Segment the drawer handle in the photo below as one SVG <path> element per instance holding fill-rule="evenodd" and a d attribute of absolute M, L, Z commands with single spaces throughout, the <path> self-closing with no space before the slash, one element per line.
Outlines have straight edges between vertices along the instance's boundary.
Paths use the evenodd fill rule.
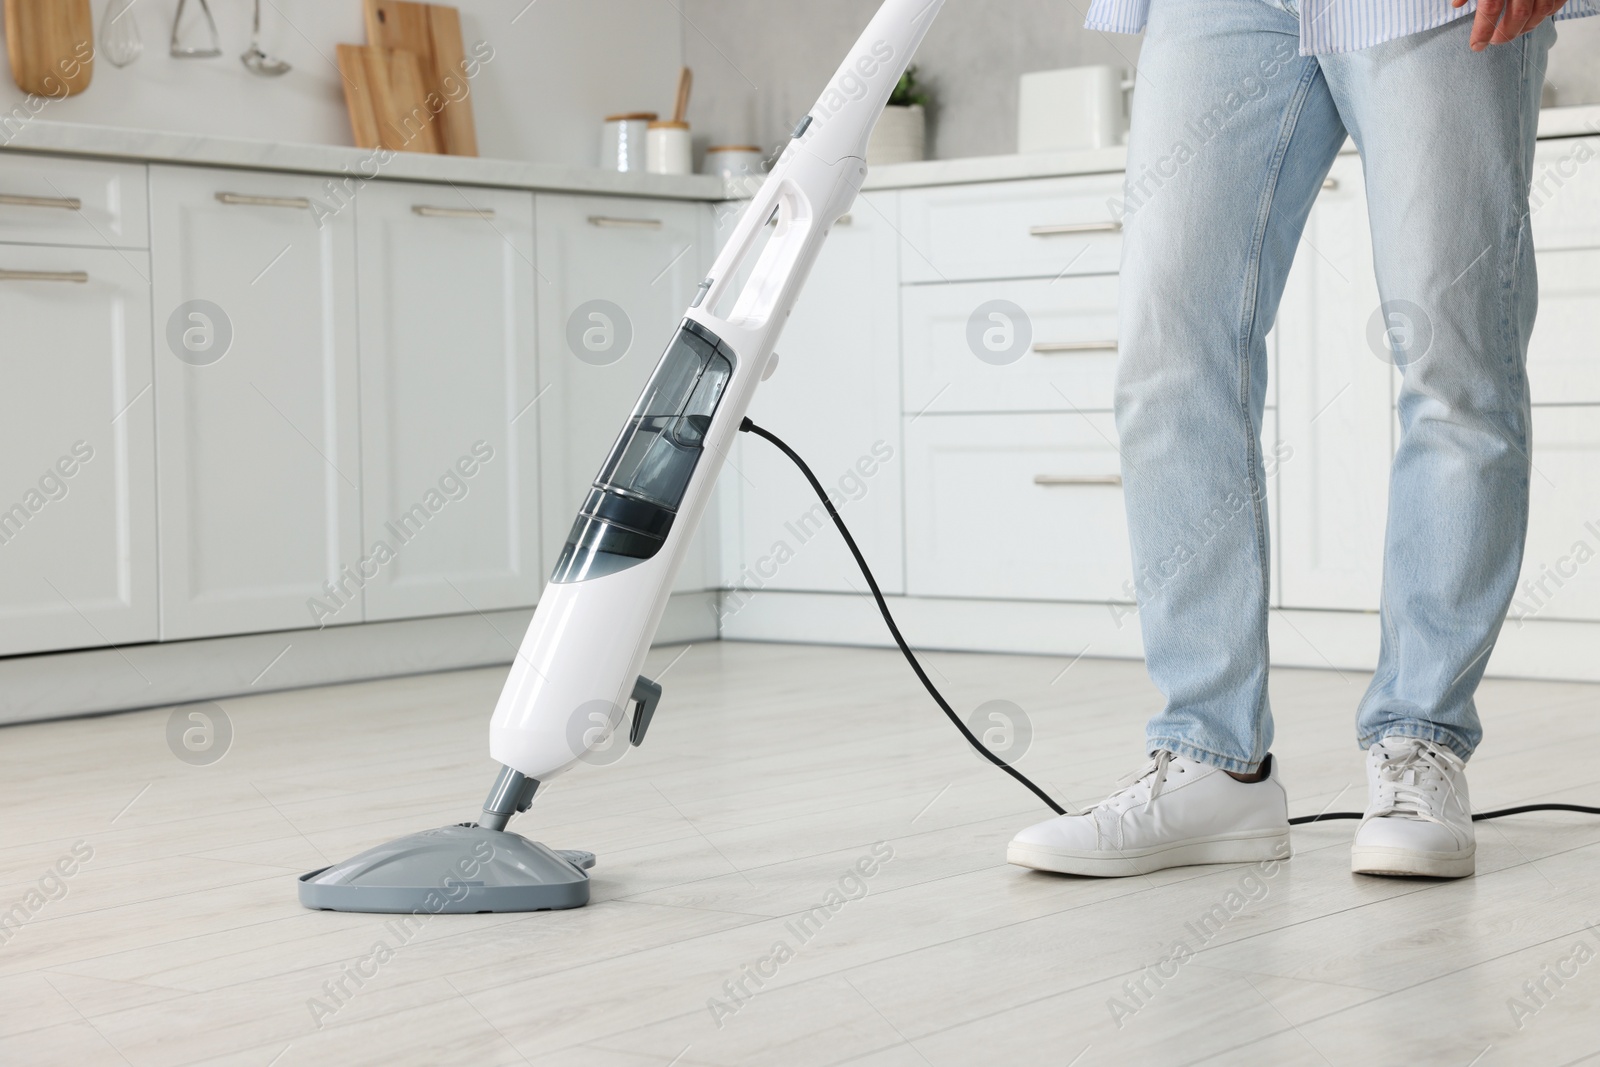
<path fill-rule="evenodd" d="M 85 283 L 89 282 L 89 275 L 83 271 L 41 271 L 19 270 L 0 270 L 0 281 L 39 281 Z"/>
<path fill-rule="evenodd" d="M 1322 186 L 1323 190 L 1336 190 L 1341 186 L 1337 178 L 1329 177 L 1323 181 Z"/>
<path fill-rule="evenodd" d="M 1122 222 L 1114 221 L 1039 225 L 1030 227 L 1029 234 L 1035 237 L 1044 237 L 1075 234 L 1121 232 Z"/>
<path fill-rule="evenodd" d="M 835 223 L 836 226 L 849 226 L 853 225 L 853 216 L 850 212 L 840 216 Z M 773 213 L 768 219 L 766 225 L 771 226 L 776 226 L 778 219 L 779 209 L 775 208 Z"/>
<path fill-rule="evenodd" d="M 661 219 L 617 217 L 610 216 L 590 215 L 587 220 L 590 225 L 602 228 L 648 229 L 657 230 L 663 228 L 663 223 Z"/>
<path fill-rule="evenodd" d="M 495 211 L 491 209 L 459 208 L 440 207 L 420 204 L 412 206 L 413 213 L 423 217 L 459 219 L 478 219 L 487 220 L 495 218 Z"/>
<path fill-rule="evenodd" d="M 230 205 L 253 206 L 309 210 L 312 202 L 306 197 L 287 197 L 251 195 L 220 192 L 215 195 L 219 202 Z"/>
<path fill-rule="evenodd" d="M 1038 342 L 1031 347 L 1034 352 L 1041 355 L 1115 351 L 1119 348 L 1116 340 L 1086 340 L 1084 341 Z"/>
<path fill-rule="evenodd" d="M 82 200 L 75 197 L 46 197 L 10 194 L 0 194 L 0 205 L 28 207 L 51 208 L 76 211 L 82 209 Z"/>
<path fill-rule="evenodd" d="M 1081 486 L 1104 486 L 1119 487 L 1124 483 L 1121 475 L 1079 476 L 1040 474 L 1034 477 L 1034 485 L 1048 487 Z"/>

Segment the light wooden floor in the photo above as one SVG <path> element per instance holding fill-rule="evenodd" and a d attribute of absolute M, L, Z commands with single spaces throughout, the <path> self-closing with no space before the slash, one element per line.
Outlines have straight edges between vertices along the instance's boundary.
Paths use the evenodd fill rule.
<path fill-rule="evenodd" d="M 293 877 L 401 833 L 472 818 L 492 777 L 485 734 L 503 671 L 482 670 L 224 701 L 235 732 L 230 752 L 212 767 L 186 766 L 167 749 L 165 710 L 0 730 L 0 910 L 22 901 L 78 841 L 94 852 L 0 949 L 0 1063 L 11 1065 L 535 1064 L 553 1067 L 701 1065 L 1242 1064 L 1569 1064 L 1600 1055 L 1600 818 L 1541 814 L 1481 825 L 1477 878 L 1451 884 L 1352 877 L 1348 872 L 1349 823 L 1296 830 L 1296 857 L 1268 878 L 1243 867 L 1190 868 L 1124 880 L 1080 880 L 1029 873 L 1002 862 L 1008 836 L 1044 812 L 1023 790 L 970 755 L 892 652 L 713 643 L 652 653 L 667 695 L 646 745 L 611 767 L 583 767 L 553 785 L 512 828 L 553 845 L 597 851 L 593 906 L 552 914 L 435 917 L 403 945 L 383 917 L 303 911 Z M 959 710 L 1006 698 L 1030 712 L 1037 739 L 1021 766 L 1072 802 L 1094 801 L 1139 761 L 1140 724 L 1157 702 L 1139 664 L 993 656 L 929 656 Z M 1470 771 L 1479 808 L 1539 798 L 1600 802 L 1600 686 L 1491 681 L 1480 694 L 1490 735 Z M 1349 726 L 1365 677 L 1282 670 L 1274 681 L 1281 757 L 1296 813 L 1360 806 L 1365 779 Z M 880 843 L 890 857 L 804 942 L 792 927 Z M 394 950 L 329 1017 L 313 1018 L 313 1000 L 382 941 Z M 1217 905 L 1227 917 L 1204 943 L 1195 930 Z M 724 983 L 743 981 L 753 999 L 732 1001 Z M 1523 983 L 1542 980 L 1548 993 L 1529 999 Z M 1183 940 L 1191 958 L 1165 964 Z M 1148 998 L 1124 992 L 1143 976 Z"/>

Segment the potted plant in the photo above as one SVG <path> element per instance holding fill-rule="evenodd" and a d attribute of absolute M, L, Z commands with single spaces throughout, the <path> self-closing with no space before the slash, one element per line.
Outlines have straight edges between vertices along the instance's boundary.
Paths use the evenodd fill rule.
<path fill-rule="evenodd" d="M 917 161 L 925 158 L 926 132 L 926 109 L 930 102 L 926 91 L 917 79 L 917 67 L 910 66 L 897 84 L 872 134 L 867 151 L 868 166 Z"/>

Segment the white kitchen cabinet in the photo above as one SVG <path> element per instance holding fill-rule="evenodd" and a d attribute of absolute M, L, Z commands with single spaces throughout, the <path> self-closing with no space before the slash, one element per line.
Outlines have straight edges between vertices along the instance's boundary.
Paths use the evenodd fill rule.
<path fill-rule="evenodd" d="M 1530 199 L 1531 228 L 1535 245 L 1538 249 L 1600 247 L 1600 169 L 1593 164 L 1600 151 L 1600 137 L 1550 139 L 1537 144 L 1531 178 Z"/>
<path fill-rule="evenodd" d="M 1123 175 L 1115 173 L 1020 181 L 980 183 L 907 190 L 902 193 L 901 228 L 905 245 L 902 258 L 902 280 L 909 283 L 949 282 L 969 280 L 1112 273 L 1118 270 L 1121 251 L 1121 224 L 1116 206 L 1123 194 Z"/>
<path fill-rule="evenodd" d="M 1112 410 L 1117 361 L 1117 275 L 1095 275 L 905 287 L 902 298 L 905 339 L 904 409 L 908 414 L 1004 411 Z"/>
<path fill-rule="evenodd" d="M 0 245 L 0 321 L 7 332 L 0 367 L 0 487 L 0 655 L 154 641 L 157 637 L 155 466 L 147 254 L 106 249 L 36 247 Z"/>
<path fill-rule="evenodd" d="M 1596 312 L 1600 305 L 1600 248 L 1581 249 L 1541 249 L 1537 255 L 1539 282 L 1539 307 L 1527 357 L 1531 399 L 1534 404 L 1600 404 L 1600 360 L 1596 360 Z"/>
<path fill-rule="evenodd" d="M 1531 619 L 1600 621 L 1600 420 L 1594 407 L 1541 407 L 1534 409 L 1529 531 L 1521 574 L 1510 610 L 1508 626 L 1516 627 Z"/>
<path fill-rule="evenodd" d="M 885 592 L 903 590 L 902 489 L 904 462 L 899 413 L 899 354 L 897 193 L 864 193 L 844 220 L 829 234 L 807 285 L 779 341 L 780 362 L 771 380 L 757 390 L 750 417 L 794 447 L 830 491 Z M 739 528 L 740 562 L 733 583 L 740 588 L 857 592 L 867 589 L 859 569 L 814 494 L 792 462 L 769 443 L 744 435 L 736 469 L 727 470 L 723 478 L 743 499 Z"/>
<path fill-rule="evenodd" d="M 143 164 L 6 153 L 0 160 L 0 242 L 138 249 L 149 247 L 146 168 Z"/>
<path fill-rule="evenodd" d="M 313 213 L 312 200 L 324 196 L 323 180 L 307 176 L 161 166 L 151 167 L 153 288 L 163 640 L 350 623 L 362 620 L 362 569 L 354 210 Z"/>
<path fill-rule="evenodd" d="M 544 506 L 542 547 L 546 574 L 552 569 L 587 491 L 693 297 L 707 259 L 704 204 L 543 194 L 536 196 L 538 289 L 540 471 Z M 707 544 L 715 541 L 714 526 L 703 524 L 679 573 L 677 590 L 701 590 L 711 585 Z"/>
<path fill-rule="evenodd" d="M 375 620 L 532 606 L 548 573 L 540 552 L 538 466 L 539 406 L 536 357 L 533 194 L 527 192 L 380 182 L 365 187 L 356 203 L 360 309 L 362 546 L 369 557 L 381 546 L 393 555 L 365 585 L 366 619 Z"/>
<path fill-rule="evenodd" d="M 930 415 L 906 418 L 907 483 L 906 488 L 907 589 L 911 595 L 1031 600 L 1130 601 L 1125 588 L 1132 575 L 1115 428 L 1111 414 Z"/>
<path fill-rule="evenodd" d="M 1280 579 L 1276 603 L 1284 607 L 1373 610 L 1379 607 L 1389 468 L 1393 449 L 1392 401 L 1396 370 L 1370 346 L 1368 333 L 1379 306 L 1359 159 L 1341 156 L 1330 175 L 1335 184 L 1322 192 L 1308 221 L 1279 312 L 1276 331 L 1280 439 L 1285 451 L 1279 483 Z"/>

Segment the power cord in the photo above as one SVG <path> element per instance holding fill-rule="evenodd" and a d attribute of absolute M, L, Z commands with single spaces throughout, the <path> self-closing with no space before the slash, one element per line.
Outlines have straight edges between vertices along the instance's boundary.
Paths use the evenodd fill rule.
<path fill-rule="evenodd" d="M 1035 783 L 990 750 L 973 734 L 932 682 L 900 632 L 877 582 L 855 540 L 838 513 L 822 484 L 804 460 L 779 437 L 745 417 L 740 424 L 741 432 L 752 433 L 770 442 L 793 462 L 808 482 L 837 528 L 867 582 L 874 600 L 892 637 L 914 672 L 934 701 L 972 747 L 983 757 L 1028 789 L 1056 814 L 1065 814 L 1066 810 Z M 1558 803 L 1546 803 L 1517 806 L 1473 814 L 1473 822 L 1532 812 L 1563 811 L 1600 815 L 1600 807 Z M 1363 819 L 1361 812 L 1326 812 L 1322 814 L 1290 818 L 1290 826 L 1326 821 Z"/>

